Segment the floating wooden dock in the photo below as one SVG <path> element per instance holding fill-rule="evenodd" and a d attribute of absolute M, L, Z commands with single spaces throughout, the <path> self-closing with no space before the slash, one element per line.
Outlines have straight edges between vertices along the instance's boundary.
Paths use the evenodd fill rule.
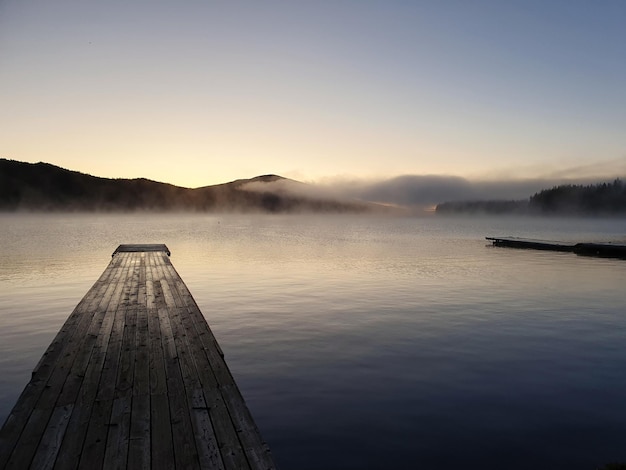
<path fill-rule="evenodd" d="M 0 469 L 183 469 L 275 469 L 268 446 L 264 443 L 227 366 L 218 343 L 190 293 L 168 258 L 169 251 L 165 245 L 121 245 L 115 252 L 108 267 L 71 314 L 33 372 L 32 376 L 0 431 Z"/>
<path fill-rule="evenodd" d="M 607 243 L 569 243 L 553 241 L 528 239 L 512 237 L 486 237 L 486 239 L 492 242 L 495 246 L 516 248 L 566 252 L 571 252 L 579 255 L 626 259 L 626 245 Z"/>

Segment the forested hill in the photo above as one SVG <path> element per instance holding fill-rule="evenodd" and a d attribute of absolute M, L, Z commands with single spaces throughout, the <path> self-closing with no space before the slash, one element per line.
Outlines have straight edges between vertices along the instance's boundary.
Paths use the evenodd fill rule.
<path fill-rule="evenodd" d="M 562 185 L 541 191 L 532 196 L 529 201 L 529 209 L 544 213 L 572 213 L 595 214 L 626 214 L 626 186 L 619 178 L 610 183 L 604 183 L 592 185 Z"/>
<path fill-rule="evenodd" d="M 619 178 L 610 183 L 604 183 L 589 185 L 562 185 L 540 191 L 526 200 L 505 201 L 499 200 L 461 201 L 445 202 L 437 206 L 436 211 L 440 214 L 465 214 L 469 213 L 504 214 L 559 214 L 582 215 L 626 215 L 626 186 Z"/>
<path fill-rule="evenodd" d="M 361 212 L 376 209 L 375 205 L 358 201 L 336 199 L 315 193 L 308 185 L 274 175 L 268 175 L 200 188 L 190 189 L 144 179 L 112 179 L 96 177 L 45 163 L 32 164 L 0 158 L 0 211 L 97 211 L 108 212 L 131 211 L 148 211 L 279 212 Z"/>

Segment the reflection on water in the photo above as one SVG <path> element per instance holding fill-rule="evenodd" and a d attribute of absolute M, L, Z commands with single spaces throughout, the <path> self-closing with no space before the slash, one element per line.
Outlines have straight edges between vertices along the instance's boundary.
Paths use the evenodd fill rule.
<path fill-rule="evenodd" d="M 622 404 L 626 389 L 626 354 L 622 351 L 626 324 L 623 290 L 626 268 L 625 261 L 576 257 L 571 254 L 492 248 L 483 240 L 486 235 L 510 235 L 544 239 L 624 241 L 626 221 L 563 219 L 476 219 L 265 216 L 56 216 L 0 216 L 0 420 L 4 420 L 38 360 L 68 315 L 104 269 L 114 248 L 121 243 L 166 243 L 172 251 L 172 261 L 190 289 L 214 331 L 246 399 L 281 468 L 457 468 L 591 468 L 615 460 L 625 461 L 626 410 Z"/>

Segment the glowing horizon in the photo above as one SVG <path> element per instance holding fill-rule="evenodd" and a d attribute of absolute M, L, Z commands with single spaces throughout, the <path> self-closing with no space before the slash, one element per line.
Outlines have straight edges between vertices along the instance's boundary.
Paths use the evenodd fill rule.
<path fill-rule="evenodd" d="M 29 162 L 42 161 L 101 177 L 145 178 L 193 188 L 271 173 L 305 181 L 388 178 L 400 175 L 456 175 L 472 179 L 538 178 L 570 172 L 569 177 L 612 177 L 626 174 L 626 61 L 624 57 L 626 3 L 605 2 L 591 6 L 583 2 L 530 2 L 506 4 L 486 1 L 473 5 L 426 2 L 416 5 L 399 2 L 231 5 L 209 2 L 173 6 L 163 2 L 110 2 L 94 5 L 39 1 L 0 4 L 0 157 Z"/>

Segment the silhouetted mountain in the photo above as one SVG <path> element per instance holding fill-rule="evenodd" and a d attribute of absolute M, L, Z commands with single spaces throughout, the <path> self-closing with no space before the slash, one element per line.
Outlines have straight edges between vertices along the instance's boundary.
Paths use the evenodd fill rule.
<path fill-rule="evenodd" d="M 141 211 L 207 211 L 222 212 L 226 211 L 245 212 L 360 212 L 376 209 L 376 205 L 364 202 L 334 198 L 305 184 L 275 175 L 265 175 L 250 179 L 243 179 L 223 184 L 190 189 L 144 179 L 112 179 L 96 177 L 45 163 L 30 164 L 11 160 L 0 159 L 0 210 L 5 211 Z"/>
<path fill-rule="evenodd" d="M 490 201 L 463 201 L 447 202 L 437 205 L 436 209 L 437 213 L 446 214 L 473 213 L 500 214 L 517 214 L 521 213 L 540 214 L 618 215 L 626 213 L 626 187 L 619 178 L 612 183 L 604 183 L 589 185 L 562 185 L 540 191 L 536 193 L 527 200 L 505 201 L 500 200 Z"/>

